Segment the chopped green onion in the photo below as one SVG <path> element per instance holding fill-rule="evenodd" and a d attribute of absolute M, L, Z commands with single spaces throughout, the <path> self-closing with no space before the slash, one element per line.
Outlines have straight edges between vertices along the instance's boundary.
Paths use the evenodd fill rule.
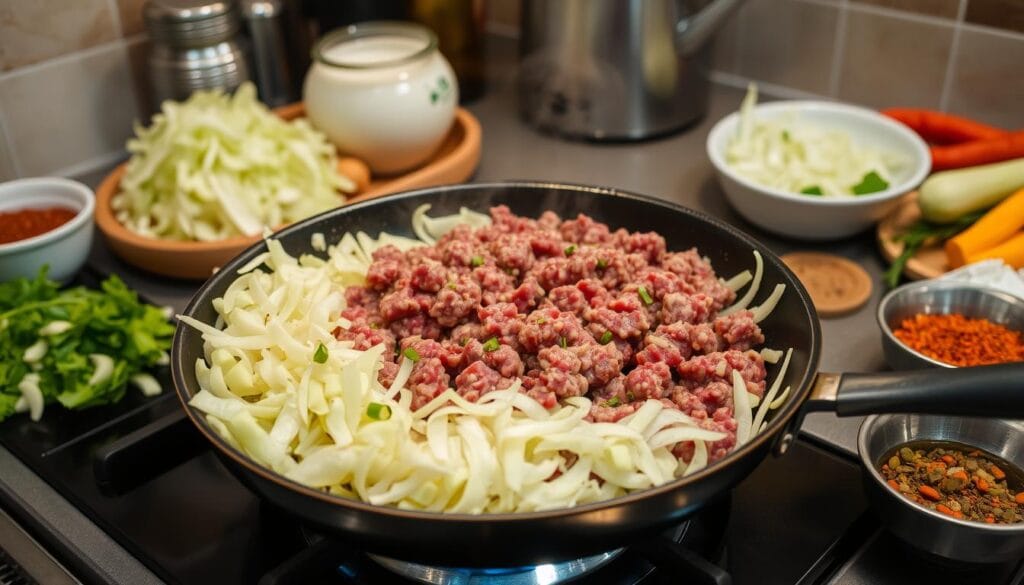
<path fill-rule="evenodd" d="M 603 270 L 607 268 L 608 264 L 607 260 L 602 259 L 598 259 L 597 263 L 597 267 L 599 270 Z"/>
<path fill-rule="evenodd" d="M 313 358 L 313 361 L 319 364 L 323 364 L 327 362 L 328 356 L 328 351 L 324 344 L 320 343 L 315 351 Z"/>
<path fill-rule="evenodd" d="M 420 360 L 420 356 L 416 350 L 412 347 L 408 347 L 401 353 L 408 359 L 415 363 Z"/>
<path fill-rule="evenodd" d="M 457 287 L 455 283 L 453 282 L 448 282 L 446 286 L 447 286 L 448 289 L 453 290 L 457 290 Z"/>
<path fill-rule="evenodd" d="M 650 305 L 654 303 L 653 299 L 650 295 L 645 287 L 642 285 L 639 286 L 637 291 L 640 298 L 645 305 Z"/>
<path fill-rule="evenodd" d="M 603 404 L 605 405 L 603 406 L 610 407 L 616 407 L 620 405 L 621 403 L 620 399 L 616 396 L 614 396 Z"/>
<path fill-rule="evenodd" d="M 561 348 L 566 348 L 567 346 L 567 341 L 566 337 L 562 336 L 559 340 L 559 344 Z"/>
<path fill-rule="evenodd" d="M 469 338 L 462 338 L 460 341 L 460 346 L 464 347 L 468 344 Z"/>
<path fill-rule="evenodd" d="M 611 331 L 605 331 L 602 335 L 599 340 L 601 344 L 607 344 L 612 341 L 613 335 Z"/>
<path fill-rule="evenodd" d="M 541 317 L 537 319 L 536 323 L 539 325 L 542 325 L 547 322 L 546 318 L 542 317 Z"/>
<path fill-rule="evenodd" d="M 478 267 L 483 265 L 484 263 L 484 258 L 481 256 L 474 256 L 471 260 L 471 266 L 474 267 Z"/>
<path fill-rule="evenodd" d="M 823 195 L 823 192 L 820 186 L 814 185 L 805 188 L 800 191 L 801 194 L 816 195 Z"/>
<path fill-rule="evenodd" d="M 492 337 L 486 341 L 483 345 L 483 351 L 489 352 L 496 351 L 500 346 L 499 342 L 496 337 Z"/>
<path fill-rule="evenodd" d="M 369 418 L 375 420 L 388 420 L 391 416 L 391 410 L 388 405 L 372 402 L 368 404 L 366 413 Z"/>
<path fill-rule="evenodd" d="M 851 188 L 852 192 L 857 195 L 868 194 L 883 191 L 889 187 L 889 183 L 874 171 L 869 171 L 864 177 L 861 182 Z"/>
<path fill-rule="evenodd" d="M 632 391 L 628 391 L 627 390 L 626 395 L 627 400 L 631 402 L 635 400 L 635 395 Z"/>
<path fill-rule="evenodd" d="M 574 244 L 572 244 L 564 249 L 564 253 L 566 257 L 573 255 L 578 247 Z"/>

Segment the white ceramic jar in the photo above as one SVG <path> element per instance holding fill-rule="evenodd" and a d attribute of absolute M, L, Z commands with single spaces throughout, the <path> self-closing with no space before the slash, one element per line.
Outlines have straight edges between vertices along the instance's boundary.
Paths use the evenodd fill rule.
<path fill-rule="evenodd" d="M 321 131 L 343 152 L 363 159 L 375 174 L 395 174 L 407 171 L 425 163 L 441 144 L 452 124 L 458 102 L 458 88 L 453 70 L 438 50 L 436 37 L 426 28 L 416 24 L 400 22 L 371 22 L 351 26 L 330 33 L 320 40 L 313 52 L 314 62 L 306 76 L 303 91 L 307 115 L 312 124 Z"/>

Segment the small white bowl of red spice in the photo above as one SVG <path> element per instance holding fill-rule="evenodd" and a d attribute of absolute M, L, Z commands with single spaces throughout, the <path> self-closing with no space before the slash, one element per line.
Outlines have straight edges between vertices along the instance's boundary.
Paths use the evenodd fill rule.
<path fill-rule="evenodd" d="M 71 280 L 87 259 L 92 242 L 95 198 L 92 190 L 80 183 L 69 179 L 42 177 L 16 180 L 0 184 L 0 282 L 20 277 L 35 277 L 43 265 L 47 265 L 49 278 L 62 282 Z"/>
<path fill-rule="evenodd" d="M 923 281 L 905 285 L 890 291 L 879 304 L 877 317 L 882 333 L 883 350 L 888 364 L 895 370 L 935 367 L 962 367 L 1024 361 L 1024 299 L 994 288 L 957 282 Z"/>

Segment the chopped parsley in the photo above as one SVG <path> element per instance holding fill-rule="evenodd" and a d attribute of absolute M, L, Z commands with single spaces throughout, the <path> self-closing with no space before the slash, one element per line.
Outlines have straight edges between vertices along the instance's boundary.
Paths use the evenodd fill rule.
<path fill-rule="evenodd" d="M 605 331 L 602 335 L 599 340 L 601 344 L 607 344 L 612 341 L 613 335 L 611 331 Z"/>
<path fill-rule="evenodd" d="M 486 341 L 483 345 L 483 350 L 487 352 L 492 352 L 497 350 L 500 346 L 499 342 L 496 337 L 492 337 Z"/>
<path fill-rule="evenodd" d="M 606 269 L 608 267 L 608 263 L 606 260 L 602 259 L 598 259 L 597 262 L 597 269 L 602 270 Z"/>
<path fill-rule="evenodd" d="M 564 255 L 568 257 L 568 256 L 572 256 L 576 251 L 577 250 L 577 246 L 575 244 L 571 244 L 573 245 L 570 245 L 564 249 Z"/>
<path fill-rule="evenodd" d="M 481 256 L 474 256 L 471 260 L 471 266 L 474 267 L 478 267 L 483 265 L 484 263 L 484 258 Z"/>
<path fill-rule="evenodd" d="M 618 407 L 621 403 L 619 397 L 614 396 L 603 403 L 603 406 L 610 407 Z"/>
<path fill-rule="evenodd" d="M 420 356 L 416 350 L 412 347 L 408 347 L 402 352 L 405 357 L 415 363 L 420 360 Z"/>

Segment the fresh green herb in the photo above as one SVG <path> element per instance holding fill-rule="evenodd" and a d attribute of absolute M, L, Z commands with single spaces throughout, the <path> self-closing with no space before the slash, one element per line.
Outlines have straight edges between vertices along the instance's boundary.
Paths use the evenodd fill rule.
<path fill-rule="evenodd" d="M 457 287 L 455 283 L 453 282 L 448 282 L 446 285 L 447 288 L 451 290 L 457 290 Z"/>
<path fill-rule="evenodd" d="M 559 338 L 559 346 L 562 348 L 567 348 L 568 345 L 567 338 L 563 336 Z"/>
<path fill-rule="evenodd" d="M 481 256 L 474 256 L 471 260 L 471 266 L 474 267 L 478 267 L 483 265 L 484 263 L 484 258 Z"/>
<path fill-rule="evenodd" d="M 602 335 L 599 340 L 601 344 L 607 344 L 612 341 L 613 335 L 611 331 L 605 331 Z"/>
<path fill-rule="evenodd" d="M 564 255 L 568 257 L 573 255 L 577 249 L 577 245 L 573 244 L 571 245 L 570 245 L 564 249 Z"/>
<path fill-rule="evenodd" d="M 539 317 L 536 322 L 538 325 L 542 325 L 546 323 L 547 322 L 546 318 L 542 317 Z"/>
<path fill-rule="evenodd" d="M 824 194 L 820 186 L 814 185 L 813 186 L 809 186 L 805 188 L 800 191 L 801 194 L 814 195 L 820 196 Z"/>
<path fill-rule="evenodd" d="M 391 410 L 388 405 L 372 402 L 368 404 L 366 413 L 368 418 L 375 420 L 388 420 L 391 416 Z"/>
<path fill-rule="evenodd" d="M 492 337 L 486 341 L 483 345 L 483 350 L 487 352 L 492 352 L 497 350 L 500 346 L 498 339 L 496 337 Z"/>
<path fill-rule="evenodd" d="M 622 403 L 618 396 L 614 396 L 608 400 L 604 402 L 603 406 L 610 407 L 617 407 Z"/>
<path fill-rule="evenodd" d="M 17 387 L 30 372 L 38 376 L 37 385 L 46 404 L 57 400 L 66 408 L 79 408 L 115 402 L 122 398 L 129 379 L 166 359 L 174 329 L 160 308 L 139 302 L 137 296 L 117 276 L 111 276 L 101 284 L 100 290 L 77 287 L 60 290 L 58 283 L 48 280 L 45 268 L 33 279 L 19 278 L 0 284 L 0 421 L 13 414 L 21 392 Z M 24 359 L 26 348 L 45 341 L 45 353 L 30 365 Z M 101 379 L 90 381 L 97 372 Z M 102 374 L 111 365 L 109 374 Z"/>
<path fill-rule="evenodd" d="M 599 270 L 603 270 L 607 268 L 608 267 L 608 263 L 606 260 L 602 259 L 598 259 L 597 262 L 597 269 Z"/>
<path fill-rule="evenodd" d="M 942 242 L 953 237 L 970 226 L 984 214 L 984 210 L 962 217 L 951 224 L 940 225 L 921 220 L 914 223 L 902 234 L 893 238 L 894 242 L 903 243 L 903 249 L 899 256 L 895 258 L 884 274 L 884 280 L 890 288 L 897 285 L 906 264 L 928 240 Z"/>
<path fill-rule="evenodd" d="M 864 177 L 860 183 L 850 188 L 855 195 L 861 195 L 879 192 L 888 188 L 890 184 L 874 171 L 869 171 Z"/>
<path fill-rule="evenodd" d="M 650 305 L 654 303 L 653 299 L 648 292 L 644 285 L 639 286 L 637 291 L 640 298 L 645 305 Z"/>
<path fill-rule="evenodd" d="M 416 350 L 412 347 L 408 347 L 401 353 L 408 359 L 415 363 L 420 360 L 420 356 Z"/>
<path fill-rule="evenodd" d="M 627 390 L 626 395 L 627 400 L 631 402 L 635 400 L 635 395 L 632 391 L 628 391 Z"/>
<path fill-rule="evenodd" d="M 328 351 L 324 344 L 320 343 L 315 351 L 313 358 L 313 361 L 319 364 L 323 364 L 327 362 L 328 356 Z"/>
<path fill-rule="evenodd" d="M 460 346 L 464 347 L 468 344 L 469 340 L 469 338 L 462 338 L 459 343 L 460 343 Z"/>

